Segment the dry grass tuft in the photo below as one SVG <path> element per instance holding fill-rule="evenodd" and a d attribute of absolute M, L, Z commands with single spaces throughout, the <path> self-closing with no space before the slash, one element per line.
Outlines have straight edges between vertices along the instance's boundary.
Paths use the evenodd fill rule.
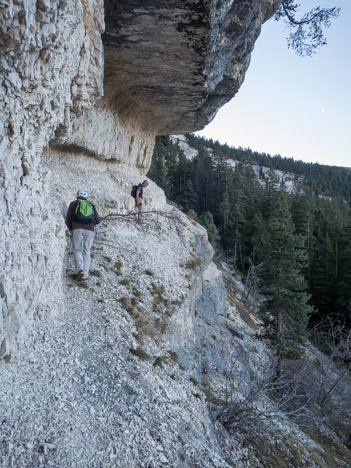
<path fill-rule="evenodd" d="M 132 354 L 136 356 L 142 360 L 147 360 L 151 357 L 141 348 L 139 347 L 135 349 L 133 348 L 131 348 L 129 349 Z"/>
<path fill-rule="evenodd" d="M 241 302 L 237 300 L 235 305 L 238 311 L 240 316 L 245 323 L 253 330 L 258 330 L 259 328 L 258 324 L 252 319 L 249 309 Z"/>
<path fill-rule="evenodd" d="M 201 259 L 199 256 L 195 256 L 189 260 L 185 263 L 185 267 L 189 269 L 194 270 L 200 266 L 201 264 Z"/>

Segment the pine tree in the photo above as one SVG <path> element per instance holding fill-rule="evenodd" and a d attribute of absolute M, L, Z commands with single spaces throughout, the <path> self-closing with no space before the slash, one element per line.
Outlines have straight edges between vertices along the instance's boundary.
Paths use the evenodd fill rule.
<path fill-rule="evenodd" d="M 217 234 L 217 229 L 212 215 L 208 210 L 201 218 L 201 224 L 206 228 L 208 235 L 209 242 L 210 241 L 215 241 L 219 240 L 219 238 Z"/>
<path fill-rule="evenodd" d="M 182 204 L 186 211 L 187 211 L 192 208 L 193 209 L 195 208 L 197 200 L 197 195 L 193 187 L 193 185 L 190 179 L 187 179 L 184 186 L 183 190 L 179 196 L 179 202 Z"/>
<path fill-rule="evenodd" d="M 243 254 L 243 247 L 244 233 L 246 222 L 247 184 L 241 169 L 236 170 L 231 179 L 230 190 L 231 216 L 230 215 L 231 233 L 230 241 L 232 248 L 233 262 L 235 266 L 238 266 L 241 262 Z"/>
<path fill-rule="evenodd" d="M 260 253 L 260 258 L 263 263 L 259 274 L 260 278 L 261 291 L 266 297 L 261 309 L 264 315 L 267 328 L 267 333 L 276 347 L 278 356 L 277 377 L 279 377 L 281 370 L 281 363 L 283 358 L 298 358 L 303 352 L 303 347 L 306 337 L 306 331 L 309 317 L 313 308 L 308 304 L 309 296 L 306 292 L 306 283 L 301 271 L 306 259 L 302 236 L 296 234 L 287 200 L 287 196 L 281 189 L 275 197 L 273 210 L 266 229 L 261 238 Z"/>
<path fill-rule="evenodd" d="M 230 200 L 228 192 L 225 192 L 223 196 L 223 200 L 220 205 L 219 208 L 220 224 L 221 228 L 222 238 L 224 245 L 225 246 L 228 241 L 228 238 L 230 234 L 229 227 L 229 219 L 231 211 L 231 207 Z"/>
<path fill-rule="evenodd" d="M 193 160 L 194 178 L 194 186 L 198 196 L 198 207 L 200 214 L 209 211 L 215 214 L 216 206 L 216 201 L 214 185 L 215 172 L 214 171 L 213 162 L 207 150 L 203 149 L 199 149 L 199 155 Z"/>

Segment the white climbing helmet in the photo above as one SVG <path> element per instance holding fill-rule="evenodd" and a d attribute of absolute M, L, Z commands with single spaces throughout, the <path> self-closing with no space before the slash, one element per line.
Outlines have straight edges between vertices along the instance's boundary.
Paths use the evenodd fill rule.
<path fill-rule="evenodd" d="M 85 190 L 79 189 L 77 192 L 77 198 L 82 198 L 86 199 L 88 196 L 87 192 Z"/>

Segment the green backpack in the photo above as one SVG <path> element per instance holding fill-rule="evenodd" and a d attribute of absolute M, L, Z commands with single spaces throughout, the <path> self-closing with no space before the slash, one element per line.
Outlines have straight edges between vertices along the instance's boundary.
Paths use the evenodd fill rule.
<path fill-rule="evenodd" d="M 92 203 L 90 201 L 86 200 L 78 199 L 74 217 L 74 221 L 85 224 L 93 223 L 95 222 L 95 218 L 94 207 Z"/>

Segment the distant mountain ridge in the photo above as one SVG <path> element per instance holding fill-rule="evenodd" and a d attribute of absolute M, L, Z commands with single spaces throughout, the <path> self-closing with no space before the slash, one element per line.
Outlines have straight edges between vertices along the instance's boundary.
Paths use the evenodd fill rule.
<path fill-rule="evenodd" d="M 300 191 L 302 185 L 317 196 L 333 197 L 339 197 L 348 203 L 351 203 L 351 168 L 347 168 L 335 166 L 328 166 L 315 163 L 307 163 L 278 155 L 272 156 L 268 154 L 255 152 L 248 148 L 245 149 L 240 147 L 236 148 L 208 139 L 191 134 L 183 135 L 171 135 L 171 140 L 179 146 L 189 160 L 196 155 L 200 148 L 221 155 L 229 161 L 232 160 L 236 162 L 245 163 L 251 165 L 255 172 L 261 175 L 273 170 L 278 178 L 282 181 L 287 182 L 287 191 Z M 297 176 L 296 184 L 292 184 L 291 179 Z"/>
<path fill-rule="evenodd" d="M 281 183 L 284 183 L 287 193 L 301 193 L 305 178 L 291 172 L 288 172 L 260 165 L 247 163 L 249 164 L 246 165 L 251 167 L 255 173 L 258 181 L 261 185 L 265 185 L 267 182 L 271 182 L 277 189 Z M 171 135 L 170 138 L 173 143 L 177 145 L 184 154 L 188 160 L 191 160 L 198 155 L 198 149 L 191 146 L 188 142 L 188 137 L 184 135 Z M 230 159 L 225 160 L 229 167 L 235 168 L 241 161 Z M 213 156 L 214 149 L 206 146 L 206 150 Z"/>

